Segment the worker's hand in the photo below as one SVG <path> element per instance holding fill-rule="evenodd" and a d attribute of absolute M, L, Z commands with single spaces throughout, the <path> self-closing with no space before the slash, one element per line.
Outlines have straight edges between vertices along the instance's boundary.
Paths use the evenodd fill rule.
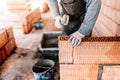
<path fill-rule="evenodd" d="M 68 15 L 64 15 L 61 17 L 62 16 L 57 16 L 55 19 L 55 25 L 57 28 L 61 28 L 66 25 L 68 25 L 69 20 L 69 16 Z"/>
<path fill-rule="evenodd" d="M 81 42 L 82 38 L 86 36 L 82 34 L 81 33 L 77 31 L 75 32 L 74 33 L 70 35 L 70 37 L 68 41 L 74 46 L 78 46 Z"/>

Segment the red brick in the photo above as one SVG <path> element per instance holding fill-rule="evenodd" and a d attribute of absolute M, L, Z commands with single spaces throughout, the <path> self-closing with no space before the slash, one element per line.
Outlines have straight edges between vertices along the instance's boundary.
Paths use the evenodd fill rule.
<path fill-rule="evenodd" d="M 80 65 L 66 64 L 60 64 L 60 80 L 97 80 L 98 69 L 98 65 Z"/>
<path fill-rule="evenodd" d="M 96 23 L 96 27 L 95 25 L 94 30 L 95 30 L 97 35 L 102 36 L 115 36 L 117 34 L 114 34 L 108 29 L 106 27 L 99 19 Z"/>
<path fill-rule="evenodd" d="M 8 42 L 5 46 L 6 53 L 9 55 L 11 52 L 11 50 L 12 52 L 15 47 L 16 47 L 16 43 L 14 38 Z"/>
<path fill-rule="evenodd" d="M 74 47 L 74 53 L 73 51 L 74 55 L 73 53 L 74 63 L 77 64 L 120 64 L 120 42 L 83 42 L 79 45 L 81 46 Z"/>
<path fill-rule="evenodd" d="M 115 7 L 116 9 L 120 10 L 120 3 L 119 5 L 120 1 L 120 0 L 114 0 L 116 1 L 115 4 L 116 2 Z"/>
<path fill-rule="evenodd" d="M 10 12 L 19 13 L 31 10 L 31 1 L 29 0 L 25 0 L 24 1 L 16 0 L 18 1 L 14 0 L 9 0 L 11 1 L 7 0 L 8 8 L 8 9 Z"/>
<path fill-rule="evenodd" d="M 119 6 L 120 0 L 103 0 L 102 2 L 106 5 L 117 10 L 120 10 L 120 4 Z"/>
<path fill-rule="evenodd" d="M 60 39 L 58 45 L 59 43 L 59 63 L 73 63 L 73 48 L 69 42 L 67 41 L 60 41 Z"/>
<path fill-rule="evenodd" d="M 47 2 L 44 2 L 40 3 L 40 9 L 41 13 L 44 13 L 48 11 L 49 9 Z"/>
<path fill-rule="evenodd" d="M 120 80 L 120 65 L 116 66 L 104 66 L 103 70 L 102 79 L 103 80 Z"/>
<path fill-rule="evenodd" d="M 7 27 L 7 35 L 9 40 L 13 38 L 14 38 L 13 29 L 12 27 Z"/>
<path fill-rule="evenodd" d="M 116 34 L 118 29 L 118 24 L 113 21 L 109 18 L 103 14 L 102 15 L 101 13 L 100 18 L 101 23 L 103 23 L 105 27 L 109 30 L 114 34 Z"/>
<path fill-rule="evenodd" d="M 7 55 L 4 47 L 3 46 L 0 50 L 0 54 L 3 60 L 7 57 Z"/>
<path fill-rule="evenodd" d="M 117 31 L 117 36 L 120 36 L 120 26 L 119 24 Z"/>
<path fill-rule="evenodd" d="M 0 48 L 4 46 L 7 42 L 8 40 L 7 36 L 6 31 L 5 29 L 1 30 L 0 31 Z"/>
<path fill-rule="evenodd" d="M 115 23 L 120 24 L 120 11 L 118 10 L 116 10 L 107 6 L 103 5 L 102 4 L 101 12 L 108 17 L 114 21 Z"/>
<path fill-rule="evenodd" d="M 34 22 L 39 21 L 40 17 L 41 19 L 41 14 L 39 8 L 36 8 L 36 9 L 32 11 L 28 14 L 27 15 L 25 18 L 25 22 L 24 20 L 23 24 L 24 22 L 23 27 L 24 33 L 26 33 L 26 34 L 30 32 L 32 30 Z"/>
<path fill-rule="evenodd" d="M 3 61 L 3 59 L 0 53 L 0 66 Z"/>

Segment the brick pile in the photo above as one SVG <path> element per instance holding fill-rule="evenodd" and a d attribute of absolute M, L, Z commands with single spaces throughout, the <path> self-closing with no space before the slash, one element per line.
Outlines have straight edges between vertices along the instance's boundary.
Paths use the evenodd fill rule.
<path fill-rule="evenodd" d="M 69 37 L 65 36 L 61 36 L 57 39 L 59 40 L 58 45 L 59 43 L 59 54 L 60 72 L 60 80 L 119 80 L 120 78 L 119 79 L 120 69 L 119 71 L 120 65 L 119 65 L 120 63 L 120 37 L 90 37 L 84 38 L 79 46 L 76 46 L 74 47 L 67 41 Z M 111 78 L 108 77 L 110 76 Z"/>
<path fill-rule="evenodd" d="M 120 36 L 120 0 L 102 0 L 102 5 L 100 13 L 97 21 L 96 24 L 95 30 L 98 36 Z"/>
<path fill-rule="evenodd" d="M 29 33 L 32 29 L 33 27 L 34 22 L 39 21 L 41 17 L 41 13 L 39 9 L 40 8 L 37 8 L 31 11 L 26 15 L 24 20 L 22 21 L 24 21 L 23 24 L 23 29 L 25 34 Z"/>
<path fill-rule="evenodd" d="M 29 12 L 31 9 L 31 0 L 6 0 L 8 5 L 8 10 L 11 12 L 18 13 Z"/>
<path fill-rule="evenodd" d="M 7 57 L 8 56 L 9 56 L 12 51 L 13 51 L 16 46 L 16 44 L 14 36 L 12 27 L 7 27 L 3 29 L 0 29 L 0 65 Z"/>

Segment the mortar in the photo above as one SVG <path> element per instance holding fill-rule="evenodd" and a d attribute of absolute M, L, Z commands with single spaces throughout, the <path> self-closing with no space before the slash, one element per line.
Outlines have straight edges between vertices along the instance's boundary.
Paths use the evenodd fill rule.
<path fill-rule="evenodd" d="M 57 32 L 59 31 L 55 32 L 47 32 L 43 33 L 42 39 L 39 45 L 39 49 L 42 55 L 45 59 L 51 59 L 55 61 L 56 63 L 58 60 L 58 36 L 62 35 L 62 32 Z"/>

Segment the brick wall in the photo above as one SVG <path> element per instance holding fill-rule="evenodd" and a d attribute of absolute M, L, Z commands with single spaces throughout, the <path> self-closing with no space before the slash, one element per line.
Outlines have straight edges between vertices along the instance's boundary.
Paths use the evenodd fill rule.
<path fill-rule="evenodd" d="M 60 72 L 60 80 L 119 80 L 120 78 L 120 59 L 120 37 L 88 37 L 84 38 L 79 46 L 73 46 L 67 41 L 69 37 L 62 36 L 64 37 L 58 37 L 59 50 L 59 54 Z"/>
<path fill-rule="evenodd" d="M 0 66 L 1 64 L 10 54 L 15 48 L 16 46 L 16 44 L 13 32 L 13 28 L 11 27 L 5 27 L 1 29 L 0 30 Z"/>
<path fill-rule="evenodd" d="M 29 12 L 31 9 L 31 0 L 6 0 L 6 1 L 8 5 L 8 10 L 11 12 L 18 13 Z"/>
<path fill-rule="evenodd" d="M 94 29 L 97 35 L 100 36 L 120 36 L 120 0 L 102 0 L 102 4 L 100 13 L 98 19 L 96 23 L 96 25 Z"/>

